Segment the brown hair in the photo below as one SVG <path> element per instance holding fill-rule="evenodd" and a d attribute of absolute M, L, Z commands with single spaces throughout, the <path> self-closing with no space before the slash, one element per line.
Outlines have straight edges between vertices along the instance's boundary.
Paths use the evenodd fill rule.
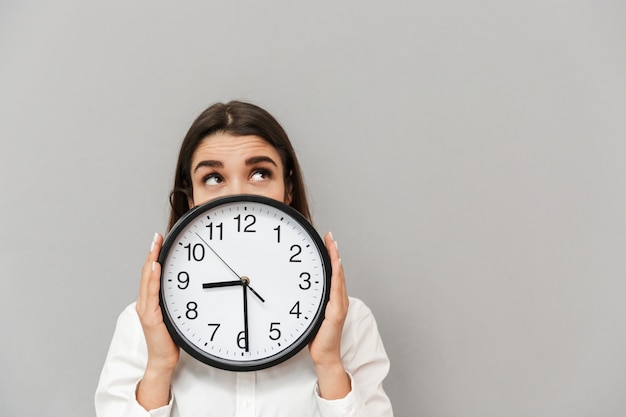
<path fill-rule="evenodd" d="M 265 140 L 277 150 L 281 157 L 284 170 L 284 178 L 286 190 L 291 190 L 291 201 L 290 205 L 310 220 L 310 214 L 303 180 L 300 167 L 294 150 L 285 131 L 273 116 L 263 109 L 253 104 L 237 101 L 233 101 L 226 103 L 216 103 L 204 110 L 192 124 L 183 141 L 180 150 L 175 173 L 174 186 L 170 196 L 171 210 L 168 231 L 190 209 L 189 202 L 192 195 L 191 166 L 192 157 L 199 144 L 207 137 L 218 132 L 238 136 L 255 135 Z"/>

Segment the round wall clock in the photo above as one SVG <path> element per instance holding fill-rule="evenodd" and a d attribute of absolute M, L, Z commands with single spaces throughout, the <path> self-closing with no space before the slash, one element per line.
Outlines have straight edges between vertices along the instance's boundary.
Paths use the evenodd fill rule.
<path fill-rule="evenodd" d="M 160 300 L 164 321 L 174 341 L 190 355 L 211 366 L 232 371 L 251 371 L 271 367 L 292 357 L 309 343 L 317 332 L 324 318 L 324 310 L 329 297 L 331 271 L 330 260 L 323 241 L 310 223 L 292 207 L 265 197 L 250 195 L 239 195 L 216 199 L 192 209 L 177 222 L 166 238 L 159 256 L 159 262 L 162 266 Z"/>

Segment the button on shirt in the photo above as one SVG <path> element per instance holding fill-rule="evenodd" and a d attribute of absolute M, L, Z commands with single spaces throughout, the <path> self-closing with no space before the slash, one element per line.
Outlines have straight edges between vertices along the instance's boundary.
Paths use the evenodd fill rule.
<path fill-rule="evenodd" d="M 134 303 L 127 307 L 120 315 L 101 375 L 95 399 L 97 417 L 184 417 L 188 416 L 285 417 L 389 417 L 393 416 L 390 402 L 382 387 L 382 383 L 389 370 L 389 363 L 371 311 L 358 299 L 350 298 L 350 306 L 342 334 L 341 350 L 344 366 L 351 379 L 353 389 L 345 398 L 331 401 L 320 398 L 317 386 L 317 377 L 307 347 L 288 360 L 271 368 L 253 372 L 232 372 L 211 367 L 182 352 L 172 380 L 170 404 L 155 410 L 147 411 L 136 401 L 135 390 L 146 368 L 147 352 L 144 337 Z"/>

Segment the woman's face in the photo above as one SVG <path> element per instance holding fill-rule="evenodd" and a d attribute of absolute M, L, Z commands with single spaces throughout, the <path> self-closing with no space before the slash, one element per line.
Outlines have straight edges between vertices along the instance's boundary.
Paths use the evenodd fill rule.
<path fill-rule="evenodd" d="M 221 133 L 216 133 L 205 138 L 198 146 L 193 154 L 191 164 L 191 174 L 193 196 L 189 203 L 191 207 L 196 206 L 218 197 L 239 194 L 249 194 L 265 196 L 287 204 L 291 203 L 291 190 L 287 189 L 284 179 L 285 175 L 281 157 L 277 150 L 263 139 L 257 136 L 237 136 Z"/>

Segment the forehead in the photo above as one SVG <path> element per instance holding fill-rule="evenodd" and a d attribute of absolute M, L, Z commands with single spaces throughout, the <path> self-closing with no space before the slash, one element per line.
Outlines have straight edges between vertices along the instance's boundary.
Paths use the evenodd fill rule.
<path fill-rule="evenodd" d="M 243 163 L 248 159 L 252 157 L 265 156 L 269 157 L 280 167 L 282 167 L 281 157 L 277 149 L 261 137 L 253 135 L 245 136 L 236 136 L 225 133 L 217 133 L 206 137 L 202 140 L 194 152 L 192 158 L 192 170 L 200 161 L 213 160 L 222 162 L 225 166 L 228 164 Z"/>

